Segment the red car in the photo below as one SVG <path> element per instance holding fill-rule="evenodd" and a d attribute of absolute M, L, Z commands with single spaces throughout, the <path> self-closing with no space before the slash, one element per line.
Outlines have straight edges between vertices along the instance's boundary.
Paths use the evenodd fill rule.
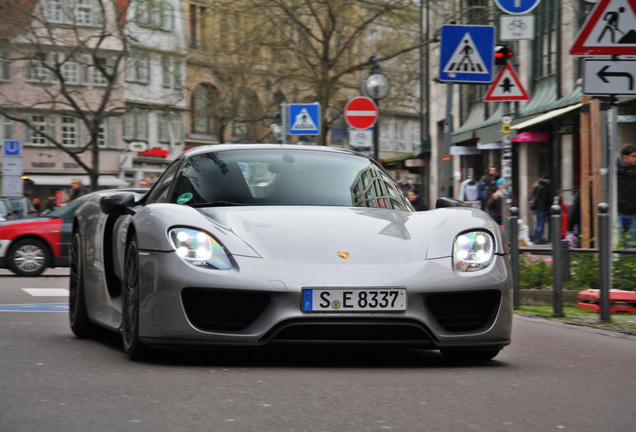
<path fill-rule="evenodd" d="M 85 195 L 43 216 L 37 218 L 13 220 L 0 223 L 0 268 L 7 268 L 16 274 L 22 276 L 39 276 L 47 267 L 68 267 L 73 217 L 76 211 L 84 202 L 89 195 Z M 144 192 L 148 189 L 124 189 L 135 192 Z M 94 192 L 99 195 L 104 192 Z"/>

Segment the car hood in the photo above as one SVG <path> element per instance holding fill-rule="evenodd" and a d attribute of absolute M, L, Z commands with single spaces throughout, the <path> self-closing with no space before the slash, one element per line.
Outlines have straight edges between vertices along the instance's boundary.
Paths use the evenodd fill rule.
<path fill-rule="evenodd" d="M 231 232 L 263 258 L 289 261 L 331 262 L 339 257 L 338 252 L 348 253 L 350 261 L 389 263 L 419 262 L 424 259 L 448 257 L 452 254 L 452 247 L 455 236 L 464 230 L 486 228 L 496 233 L 499 227 L 481 212 L 470 209 L 441 209 L 422 212 L 411 212 L 388 209 L 336 207 L 272 207 L 211 208 L 199 210 L 211 223 Z M 226 245 L 230 253 L 234 253 L 230 245 Z"/>
<path fill-rule="evenodd" d="M 349 258 L 343 261 L 370 264 L 408 263 L 451 256 L 454 239 L 459 233 L 472 230 L 486 230 L 494 234 L 496 253 L 505 253 L 506 249 L 499 226 L 482 211 L 466 207 L 460 208 L 444 208 L 420 212 L 413 212 L 389 209 L 346 207 L 243 206 L 229 207 L 196 208 L 174 204 L 155 204 L 139 209 L 135 217 L 141 249 L 171 251 L 173 247 L 166 236 L 156 236 L 157 232 L 176 226 L 187 226 L 204 230 L 213 235 L 231 255 L 260 258 L 272 261 L 326 263 L 343 262 L 337 252 L 349 253 Z"/>
<path fill-rule="evenodd" d="M 422 233 L 408 222 L 416 213 L 401 211 L 377 209 L 370 211 L 363 209 L 328 207 L 274 207 L 246 208 L 234 209 L 202 209 L 201 211 L 211 222 L 231 231 L 263 258 L 280 260 L 322 262 L 340 259 L 338 253 L 348 254 L 351 262 L 358 261 L 367 263 L 376 260 L 386 263 L 390 262 L 421 261 L 426 255 L 428 241 Z"/>

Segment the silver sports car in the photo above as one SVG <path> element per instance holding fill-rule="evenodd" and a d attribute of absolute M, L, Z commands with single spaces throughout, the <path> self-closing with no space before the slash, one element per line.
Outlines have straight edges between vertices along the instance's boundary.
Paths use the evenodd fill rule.
<path fill-rule="evenodd" d="M 489 360 L 510 343 L 512 316 L 512 283 L 508 249 L 499 226 L 484 213 L 447 198 L 438 199 L 436 209 L 416 213 L 400 188 L 377 163 L 363 155 L 343 149 L 290 145 L 214 145 L 189 150 L 171 164 L 148 193 L 118 192 L 88 200 L 75 214 L 72 231 L 70 293 L 70 326 L 79 338 L 93 337 L 102 327 L 121 333 L 125 352 L 134 360 L 145 357 L 157 347 L 257 347 L 277 343 L 380 344 L 438 350 L 451 359 Z"/>

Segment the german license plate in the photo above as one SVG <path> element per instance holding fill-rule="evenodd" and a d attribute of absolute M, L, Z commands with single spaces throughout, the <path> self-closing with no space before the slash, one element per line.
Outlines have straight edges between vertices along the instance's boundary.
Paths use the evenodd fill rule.
<path fill-rule="evenodd" d="M 302 310 L 308 312 L 338 312 L 342 313 L 358 311 L 401 311 L 406 310 L 407 300 L 406 289 L 400 288 L 388 288 L 386 289 L 303 289 L 303 295 Z"/>

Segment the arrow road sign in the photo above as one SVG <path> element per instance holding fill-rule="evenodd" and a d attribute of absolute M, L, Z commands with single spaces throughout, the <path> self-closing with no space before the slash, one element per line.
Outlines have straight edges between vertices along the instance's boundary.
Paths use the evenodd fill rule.
<path fill-rule="evenodd" d="M 495 35 L 495 27 L 489 26 L 443 25 L 441 29 L 440 62 L 439 80 L 445 82 L 482 83 L 490 83 L 493 79 Z"/>
<path fill-rule="evenodd" d="M 523 14 L 528 12 L 535 8 L 540 2 L 540 0 L 495 0 L 495 2 L 499 8 L 503 11 L 507 13 L 514 14 Z"/>
<path fill-rule="evenodd" d="M 619 60 L 597 59 L 583 59 L 582 67 L 583 87 L 583 93 L 590 95 L 636 95 L 636 60 Z"/>

